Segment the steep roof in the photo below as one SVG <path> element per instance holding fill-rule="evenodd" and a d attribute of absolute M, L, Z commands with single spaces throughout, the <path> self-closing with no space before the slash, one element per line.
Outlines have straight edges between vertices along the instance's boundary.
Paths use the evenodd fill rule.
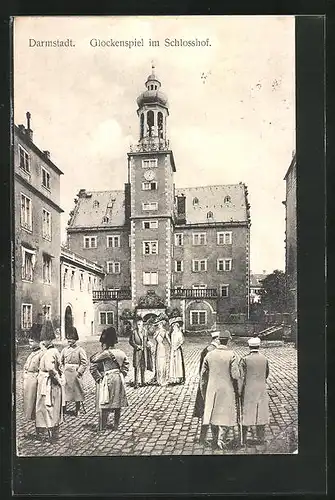
<path fill-rule="evenodd" d="M 114 191 L 100 191 L 84 192 L 78 199 L 71 222 L 69 225 L 70 228 L 91 227 L 95 227 L 100 226 L 107 227 L 120 226 L 125 224 L 125 211 L 124 207 L 125 201 L 125 195 L 123 190 L 116 190 Z M 108 218 L 108 222 L 104 222 L 103 220 L 106 215 Z"/>
<path fill-rule="evenodd" d="M 247 221 L 247 211 L 245 191 L 245 185 L 241 183 L 232 185 L 217 185 L 196 187 L 182 188 L 176 189 L 176 195 L 180 195 L 184 194 L 186 198 L 186 221 L 190 224 L 214 222 L 228 222 Z M 213 216 L 208 218 L 209 212 L 212 212 Z"/>
<path fill-rule="evenodd" d="M 192 224 L 218 222 L 247 222 L 248 216 L 245 188 L 243 183 L 235 185 L 219 185 L 185 188 L 177 188 L 175 194 L 179 196 L 184 195 L 186 199 L 186 224 Z M 123 190 L 107 191 L 94 191 L 88 192 L 81 189 L 72 218 L 68 228 L 93 227 L 113 227 L 125 225 L 125 194 Z M 103 222 L 104 216 L 108 216 L 108 222 Z M 209 217 L 211 211 L 212 217 Z"/>
<path fill-rule="evenodd" d="M 250 274 L 250 286 L 258 287 L 262 287 L 263 285 L 261 281 L 265 279 L 267 275 L 268 274 Z"/>

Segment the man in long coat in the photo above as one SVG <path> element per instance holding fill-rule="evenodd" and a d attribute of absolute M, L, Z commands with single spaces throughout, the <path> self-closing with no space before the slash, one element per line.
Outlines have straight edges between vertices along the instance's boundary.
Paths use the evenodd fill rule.
<path fill-rule="evenodd" d="M 55 338 L 55 333 L 51 321 L 47 320 L 42 327 L 41 334 L 41 341 L 44 344 L 45 350 L 41 358 L 37 383 L 36 418 L 36 427 L 47 429 L 51 443 L 58 438 L 59 425 L 63 422 L 63 412 L 62 403 L 63 385 L 60 354 L 56 347 L 54 347 L 53 341 Z"/>
<path fill-rule="evenodd" d="M 220 331 L 212 331 L 211 334 L 212 339 L 211 343 L 204 348 L 201 352 L 200 356 L 199 371 L 199 376 L 200 376 L 203 363 L 204 359 L 208 353 L 215 349 L 219 345 L 219 341 Z M 204 406 L 204 400 L 201 393 L 200 384 L 200 379 L 196 397 L 194 411 L 192 415 L 199 418 L 203 418 Z M 200 442 L 205 442 L 207 429 L 202 428 L 200 435 Z"/>
<path fill-rule="evenodd" d="M 37 384 L 37 379 L 41 358 L 44 352 L 40 345 L 40 337 L 42 324 L 33 323 L 29 333 L 29 346 L 32 352 L 29 355 L 24 365 L 23 386 L 23 397 L 24 415 L 27 420 L 35 420 L 36 412 Z M 36 431 L 38 437 L 41 433 L 41 431 L 37 426 Z"/>
<path fill-rule="evenodd" d="M 236 396 L 233 381 L 239 379 L 239 371 L 238 362 L 235 353 L 226 347 L 230 336 L 229 332 L 222 332 L 219 338 L 219 345 L 205 356 L 201 371 L 200 382 L 201 392 L 205 403 L 204 407 L 203 424 L 204 429 L 203 432 L 207 432 L 208 426 L 211 425 L 213 440 L 213 447 L 220 449 L 226 448 L 227 444 L 225 440 L 230 427 L 235 426 L 237 422 L 236 401 Z"/>
<path fill-rule="evenodd" d="M 82 377 L 87 367 L 88 363 L 87 355 L 83 347 L 77 345 L 77 341 L 79 340 L 77 329 L 75 327 L 71 327 L 66 334 L 68 345 L 61 351 L 61 359 L 62 367 L 65 378 L 64 397 L 65 395 L 64 407 L 66 412 L 66 403 L 74 401 L 76 404 L 75 416 L 77 416 L 80 409 L 80 404 L 83 403 L 85 397 L 82 382 Z"/>
<path fill-rule="evenodd" d="M 144 386 L 145 384 L 145 370 L 153 371 L 153 366 L 152 355 L 151 350 L 148 344 L 148 336 L 147 329 L 143 322 L 142 316 L 135 316 L 135 326 L 132 331 L 129 339 L 129 343 L 133 348 L 133 356 L 134 378 L 134 388 L 137 388 L 139 384 L 138 385 L 139 371 L 141 378 L 141 385 Z"/>
<path fill-rule="evenodd" d="M 260 340 L 257 336 L 248 341 L 250 352 L 240 360 L 241 386 L 242 426 L 243 443 L 246 443 L 247 432 L 249 426 L 256 426 L 256 433 L 259 444 L 265 444 L 265 426 L 269 421 L 269 406 L 266 382 L 269 372 L 269 364 L 267 359 L 263 354 L 259 352 Z"/>

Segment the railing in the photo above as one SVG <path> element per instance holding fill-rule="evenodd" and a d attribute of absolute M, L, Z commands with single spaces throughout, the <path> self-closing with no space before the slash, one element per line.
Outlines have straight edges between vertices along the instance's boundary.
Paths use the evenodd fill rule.
<path fill-rule="evenodd" d="M 131 299 L 131 290 L 129 289 L 124 289 L 122 290 L 93 290 L 93 301 L 98 301 L 119 300 L 127 300 Z"/>
<path fill-rule="evenodd" d="M 161 151 L 165 151 L 169 150 L 169 140 L 159 139 L 156 138 L 145 142 L 133 145 L 130 145 L 130 151 L 133 152 L 140 152 Z"/>
<path fill-rule="evenodd" d="M 179 299 L 190 298 L 216 298 L 218 297 L 218 293 L 217 289 L 210 289 L 206 288 L 208 289 L 172 289 L 171 292 L 171 298 Z"/>

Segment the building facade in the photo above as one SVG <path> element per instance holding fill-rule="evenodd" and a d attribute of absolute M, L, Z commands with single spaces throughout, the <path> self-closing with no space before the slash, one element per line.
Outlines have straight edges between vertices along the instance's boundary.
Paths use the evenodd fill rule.
<path fill-rule="evenodd" d="M 297 187 L 297 177 L 296 156 L 294 153 L 292 161 L 284 178 L 286 182 L 286 191 L 285 206 L 286 216 L 285 220 L 286 224 L 285 237 L 285 263 L 286 285 L 286 297 L 288 310 L 291 314 L 296 315 L 297 307 L 297 197 L 296 193 Z"/>
<path fill-rule="evenodd" d="M 255 274 L 251 272 L 250 277 L 250 304 L 256 304 L 261 302 L 263 287 L 262 281 L 265 279 L 267 275 L 265 269 L 262 274 Z"/>
<path fill-rule="evenodd" d="M 161 90 L 161 84 L 154 72 L 154 67 L 145 84 L 147 89 L 138 96 L 139 139 L 137 144 L 131 147 L 128 155 L 128 181 L 123 191 L 88 192 L 82 188 L 78 194 L 67 230 L 68 248 L 98 263 L 106 273 L 103 290 L 92 293 L 97 308 L 108 306 L 114 314 L 115 323 L 125 307 L 137 310 L 140 315 L 156 314 L 163 309 L 178 307 L 183 314 L 186 330 L 196 332 L 215 327 L 217 321 L 232 313 L 248 315 L 249 307 L 249 274 L 250 218 L 247 187 L 242 183 L 235 185 L 219 185 L 177 189 L 174 184 L 175 160 L 167 135 L 167 125 L 169 114 L 168 100 Z"/>
<path fill-rule="evenodd" d="M 33 132 L 30 127 L 30 113 L 27 111 L 27 126 L 22 125 L 14 126 L 14 149 L 13 153 L 14 165 L 14 243 L 15 259 L 15 326 L 16 332 L 27 332 L 33 323 L 44 317 L 53 321 L 55 328 L 60 328 L 60 215 L 63 211 L 59 205 L 60 193 L 60 182 L 61 170 L 51 161 L 49 152 L 40 150 L 33 141 Z"/>
<path fill-rule="evenodd" d="M 93 301 L 93 290 L 98 291 L 102 289 L 105 274 L 102 268 L 96 264 L 79 255 L 72 252 L 65 248 L 62 248 L 60 258 L 60 274 L 62 278 L 60 289 L 61 303 L 61 309 L 60 313 L 61 321 L 61 337 L 65 339 L 68 328 L 74 325 L 77 329 L 79 337 L 92 335 L 96 333 L 96 325 L 102 323 L 107 324 L 107 320 L 101 315 L 96 319 Z"/>

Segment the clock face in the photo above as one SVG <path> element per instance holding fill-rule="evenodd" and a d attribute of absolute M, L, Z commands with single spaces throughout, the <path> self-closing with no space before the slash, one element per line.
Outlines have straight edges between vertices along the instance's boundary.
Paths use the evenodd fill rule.
<path fill-rule="evenodd" d="M 155 178 L 155 174 L 153 170 L 147 170 L 144 174 L 144 176 L 147 181 L 151 181 Z"/>

